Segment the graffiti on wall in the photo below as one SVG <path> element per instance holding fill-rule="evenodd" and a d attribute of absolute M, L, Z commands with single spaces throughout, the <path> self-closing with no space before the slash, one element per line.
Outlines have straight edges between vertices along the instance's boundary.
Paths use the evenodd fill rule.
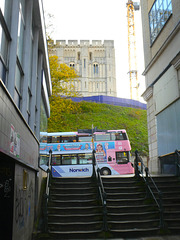
<path fill-rule="evenodd" d="M 1 161 L 0 170 L 0 218 L 0 228 L 1 236 L 6 236 L 6 239 L 12 239 L 12 230 L 13 216 L 13 212 L 14 192 L 14 163 L 11 162 L 6 159 L 0 155 L 0 163 Z"/>
<path fill-rule="evenodd" d="M 0 189 L 3 193 L 3 197 L 6 198 L 10 198 L 11 196 L 12 186 L 13 182 L 12 178 L 11 174 L 12 176 L 11 169 L 9 167 L 5 167 L 1 166 L 0 171 L 1 177 L 3 174 L 4 178 L 0 181 Z"/>
<path fill-rule="evenodd" d="M 32 180 L 25 191 L 23 188 L 23 186 L 20 186 L 16 185 L 15 190 L 15 218 L 16 224 L 20 227 L 24 227 L 26 224 L 28 219 L 31 215 L 31 211 L 33 207 L 34 203 L 33 185 Z"/>

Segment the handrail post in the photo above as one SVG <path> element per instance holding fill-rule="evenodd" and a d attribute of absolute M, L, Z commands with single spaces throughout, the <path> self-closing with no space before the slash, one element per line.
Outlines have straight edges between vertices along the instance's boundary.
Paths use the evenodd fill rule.
<path fill-rule="evenodd" d="M 100 170 L 96 161 L 95 152 L 95 150 L 93 150 L 93 176 L 97 181 L 99 191 L 97 192 L 99 192 L 99 196 L 101 200 L 102 207 L 103 223 L 102 227 L 102 231 L 107 232 L 108 230 L 107 213 L 107 195 L 105 191 L 104 192 L 104 188 L 100 173 Z"/>
<path fill-rule="evenodd" d="M 163 208 L 162 197 L 162 193 L 160 190 L 158 193 L 159 197 L 159 201 L 160 211 L 160 228 L 163 229 L 164 229 L 164 223 Z"/>
<path fill-rule="evenodd" d="M 49 162 L 48 171 L 49 177 L 48 181 L 49 179 L 48 184 L 48 189 L 49 190 L 50 185 L 51 187 L 52 177 L 52 151 L 50 148 L 49 153 Z M 48 195 L 48 196 L 50 200 L 50 192 L 48 191 Z"/>
<path fill-rule="evenodd" d="M 145 167 L 145 177 L 142 170 L 142 166 L 141 165 L 141 171 L 142 177 L 146 185 L 146 198 L 150 198 L 152 196 L 158 208 L 159 212 L 159 225 L 160 229 L 164 229 L 165 228 L 164 223 L 164 215 L 162 193 L 158 188 L 150 174 L 149 171 L 148 167 Z M 144 166 L 144 165 L 142 161 L 139 157 L 138 154 L 137 149 L 135 152 L 136 156 L 135 163 L 135 169 L 136 169 L 140 171 L 139 169 L 137 169 L 138 165 L 138 160 L 140 160 L 141 164 L 143 164 L 143 168 Z M 158 200 L 157 197 L 156 197 L 152 187 L 151 186 L 150 182 L 152 183 L 155 188 L 155 190 L 158 194 Z M 179 159 L 178 160 L 180 159 L 180 155 L 178 151 L 178 155 Z M 178 163 L 178 167 L 180 166 Z M 139 173 L 138 174 L 139 176 Z"/>
<path fill-rule="evenodd" d="M 180 162 L 179 159 L 180 161 L 180 155 L 178 150 L 176 148 L 175 152 L 176 156 L 176 163 L 175 161 L 176 165 L 176 176 L 178 176 L 179 178 L 180 174 L 180 164 L 179 166 Z"/>
<path fill-rule="evenodd" d="M 145 167 L 145 171 L 146 175 L 145 177 L 146 181 L 146 198 L 149 198 L 150 197 L 149 186 L 149 181 L 148 177 L 149 171 L 148 167 Z"/>
<path fill-rule="evenodd" d="M 95 155 L 95 150 L 93 150 L 93 158 L 92 158 L 93 172 L 92 177 L 95 178 L 96 176 L 96 172 L 95 174 L 96 169 L 95 171 L 96 162 Z"/>
<path fill-rule="evenodd" d="M 51 164 L 52 158 L 52 150 L 49 150 L 49 160 L 47 172 L 47 176 L 46 187 L 44 197 L 44 204 L 43 208 L 44 220 L 44 232 L 48 232 L 48 201 L 50 197 L 49 186 L 50 188 L 51 182 L 51 176 L 52 178 L 51 173 L 52 173 L 51 169 L 52 163 Z"/>
<path fill-rule="evenodd" d="M 108 231 L 107 218 L 107 207 L 106 202 L 107 196 L 105 191 L 103 194 L 103 202 L 104 200 L 103 209 L 103 228 L 106 233 Z"/>
<path fill-rule="evenodd" d="M 48 219 L 47 206 L 48 200 L 48 196 L 45 192 L 44 196 L 44 200 L 43 215 L 44 221 L 42 222 L 44 222 L 43 226 L 43 230 L 46 234 L 48 231 Z"/>
<path fill-rule="evenodd" d="M 135 158 L 134 162 L 135 170 L 135 176 L 138 177 L 139 177 L 138 163 L 138 152 L 136 149 L 135 154 Z"/>

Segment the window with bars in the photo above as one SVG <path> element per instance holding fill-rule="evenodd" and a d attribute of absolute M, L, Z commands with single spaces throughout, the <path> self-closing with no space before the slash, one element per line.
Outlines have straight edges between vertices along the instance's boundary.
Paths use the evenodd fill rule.
<path fill-rule="evenodd" d="M 6 80 L 8 65 L 7 67 L 8 52 L 9 42 L 11 41 L 10 30 L 9 32 L 10 26 L 11 11 L 12 5 L 12 0 L 1 0 L 0 3 L 0 77 L 5 84 L 6 84 Z"/>
<path fill-rule="evenodd" d="M 17 59 L 16 66 L 15 83 L 15 87 L 14 100 L 19 109 L 21 105 L 22 94 L 21 92 L 22 90 L 22 83 L 24 74 L 23 69 L 23 54 L 24 40 L 25 22 L 25 0 L 20 0 L 19 8 L 19 12 L 18 29 L 18 33 L 17 52 Z"/>
<path fill-rule="evenodd" d="M 157 37 L 168 20 L 172 13 L 172 5 L 171 0 L 155 0 L 155 1 L 149 13 L 149 20 L 150 32 L 150 36 L 151 44 L 154 42 Z"/>

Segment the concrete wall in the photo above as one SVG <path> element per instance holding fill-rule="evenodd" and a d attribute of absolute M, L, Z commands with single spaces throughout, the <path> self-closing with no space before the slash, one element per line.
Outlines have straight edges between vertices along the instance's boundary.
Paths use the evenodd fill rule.
<path fill-rule="evenodd" d="M 31 130 L 28 126 L 21 113 L 6 90 L 4 85 L 0 79 L 0 108 L 1 106 L 0 115 L 0 150 L 8 157 L 8 161 L 12 160 L 15 164 L 14 172 L 15 172 L 13 181 L 14 183 L 13 195 L 14 197 L 13 219 L 7 219 L 7 223 L 13 221 L 13 239 L 31 239 L 31 236 L 34 225 L 35 213 L 35 200 L 38 197 L 36 191 L 37 187 L 35 183 L 37 176 L 38 167 L 39 145 L 38 141 L 35 136 Z M 5 184 L 3 181 L 1 184 Z M 25 188 L 24 183 L 26 186 Z"/>
<path fill-rule="evenodd" d="M 1 235 L 4 240 L 31 240 L 32 234 L 37 216 L 39 196 L 41 187 L 42 171 L 38 168 L 39 150 L 39 146 L 40 118 L 42 110 L 40 106 L 44 105 L 44 114 L 46 121 L 50 114 L 49 101 L 48 96 L 51 96 L 51 84 L 48 57 L 42 2 L 41 0 L 30 0 L 24 1 L 11 0 L 0 3 L 1 13 L 0 24 L 1 28 L 0 41 L 0 116 L 0 207 L 1 219 L 0 217 Z M 22 26 L 21 30 L 17 30 L 19 26 Z M 22 9 L 19 7 L 22 1 Z"/>
<path fill-rule="evenodd" d="M 14 209 L 13 230 L 13 239 L 24 239 L 31 240 L 31 237 L 34 225 L 35 205 L 35 186 L 36 172 L 32 171 L 25 167 L 23 167 L 16 163 L 15 167 L 15 171 L 16 173 L 15 177 L 14 194 Z M 24 183 L 24 181 L 28 182 Z M 22 186 L 25 184 L 26 186 Z"/>
<path fill-rule="evenodd" d="M 158 141 L 157 134 L 161 135 L 161 129 L 162 128 L 158 129 L 157 122 L 158 115 L 165 111 L 174 103 L 180 98 L 179 77 L 179 70 L 180 66 L 179 62 L 180 56 L 179 52 L 180 48 L 180 1 L 172 0 L 172 13 L 168 20 L 159 33 L 152 44 L 150 40 L 149 21 L 148 14 L 151 8 L 155 1 L 149 0 L 141 0 L 141 8 L 142 18 L 143 34 L 144 52 L 145 64 L 145 68 L 144 72 L 146 84 L 146 89 L 143 95 L 144 98 L 147 102 L 147 112 L 149 143 L 149 151 L 150 157 L 149 166 L 152 172 L 156 173 L 160 171 L 158 161 L 158 156 L 159 148 L 163 149 L 164 141 Z M 177 114 L 174 112 L 173 118 L 177 119 Z M 173 135 L 169 128 L 169 136 Z M 176 133 L 179 134 L 178 127 Z M 178 147 L 174 145 L 174 150 Z M 158 124 L 167 124 L 162 122 Z"/>
<path fill-rule="evenodd" d="M 1 125 L 0 132 L 1 137 L 0 140 L 0 149 L 7 154 L 20 160 L 23 164 L 27 164 L 34 169 L 38 169 L 38 164 L 37 160 L 39 155 L 39 143 L 32 131 L 27 124 L 18 108 L 14 103 L 11 97 L 8 93 L 1 80 L 0 81 L 0 117 L 0 121 Z"/>

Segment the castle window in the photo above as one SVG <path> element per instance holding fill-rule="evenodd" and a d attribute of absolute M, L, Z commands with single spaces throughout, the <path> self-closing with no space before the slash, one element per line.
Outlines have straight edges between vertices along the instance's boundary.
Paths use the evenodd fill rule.
<path fill-rule="evenodd" d="M 94 65 L 94 74 L 98 74 L 98 64 L 94 64 L 93 67 Z"/>
<path fill-rule="evenodd" d="M 74 63 L 70 63 L 70 68 L 74 68 L 75 66 L 75 64 Z"/>
<path fill-rule="evenodd" d="M 80 60 L 80 52 L 76 53 L 78 54 L 78 60 Z"/>
<path fill-rule="evenodd" d="M 92 58 L 92 52 L 90 52 L 89 55 L 89 59 L 91 62 Z"/>
<path fill-rule="evenodd" d="M 86 59 L 84 59 L 84 68 L 86 68 Z"/>
<path fill-rule="evenodd" d="M 172 5 L 171 0 L 155 0 L 155 1 L 149 13 L 149 20 L 150 32 L 150 36 L 151 44 L 153 43 L 159 34 L 166 23 L 170 17 L 172 13 Z"/>

